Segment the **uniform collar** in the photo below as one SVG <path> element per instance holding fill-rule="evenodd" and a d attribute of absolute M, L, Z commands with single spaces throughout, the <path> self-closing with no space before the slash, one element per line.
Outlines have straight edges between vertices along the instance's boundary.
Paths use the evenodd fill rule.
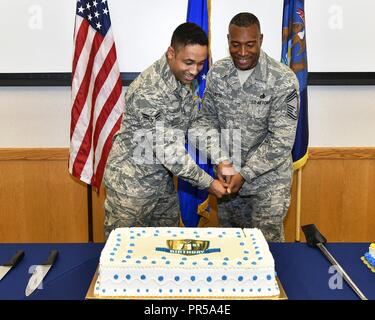
<path fill-rule="evenodd" d="M 263 50 L 261 50 L 259 59 L 257 64 L 255 67 L 254 71 L 249 78 L 244 82 L 244 87 L 248 87 L 248 86 L 253 84 L 257 81 L 265 82 L 267 78 L 267 60 L 266 55 Z M 237 90 L 241 88 L 241 85 L 239 81 L 237 73 L 237 69 L 235 66 L 232 58 L 228 56 L 228 64 L 225 69 L 224 76 L 228 76 L 228 82 L 233 88 Z"/>

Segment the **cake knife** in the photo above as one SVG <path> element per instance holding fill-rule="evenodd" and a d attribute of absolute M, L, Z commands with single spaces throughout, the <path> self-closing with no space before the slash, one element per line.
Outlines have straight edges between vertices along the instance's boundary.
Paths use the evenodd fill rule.
<path fill-rule="evenodd" d="M 18 250 L 14 256 L 7 262 L 0 266 L 0 280 L 2 280 L 9 271 L 13 268 L 23 259 L 24 255 L 24 251 L 22 250 Z"/>
<path fill-rule="evenodd" d="M 56 260 L 58 255 L 58 251 L 56 250 L 52 250 L 49 255 L 48 260 L 41 264 L 36 266 L 25 290 L 25 295 L 28 296 L 34 292 L 36 288 L 40 285 L 52 266 Z"/>
<path fill-rule="evenodd" d="M 324 245 L 327 241 L 325 237 L 322 235 L 314 224 L 311 224 L 302 226 L 302 229 L 305 235 L 306 239 L 308 245 L 314 247 L 318 247 L 324 255 L 331 263 L 333 265 L 337 268 L 344 279 L 350 286 L 358 296 L 362 300 L 368 300 L 367 298 L 356 285 L 353 281 L 336 260 L 330 253 Z"/>

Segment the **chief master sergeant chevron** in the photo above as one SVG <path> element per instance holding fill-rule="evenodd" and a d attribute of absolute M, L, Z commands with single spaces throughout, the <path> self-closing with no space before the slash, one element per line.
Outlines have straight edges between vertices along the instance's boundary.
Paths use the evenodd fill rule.
<path fill-rule="evenodd" d="M 203 106 L 194 127 L 201 128 L 206 132 L 210 129 L 225 130 L 241 129 L 241 160 L 241 168 L 236 168 L 235 174 L 231 176 L 228 190 L 231 194 L 218 200 L 219 218 L 223 227 L 256 227 L 261 229 L 267 241 L 284 241 L 283 220 L 290 204 L 290 191 L 292 175 L 292 161 L 291 152 L 294 142 L 299 108 L 298 81 L 292 70 L 268 56 L 261 48 L 263 37 L 257 17 L 250 13 L 240 13 L 233 17 L 229 25 L 228 43 L 231 56 L 216 62 L 208 74 Z M 223 179 L 223 164 L 218 166 L 218 178 Z M 208 149 L 211 153 L 220 151 L 218 146 L 211 145 Z"/>
<path fill-rule="evenodd" d="M 125 97 L 125 109 L 120 130 L 115 134 L 105 171 L 104 180 L 106 191 L 104 228 L 106 239 L 111 230 L 117 227 L 144 226 L 178 226 L 179 218 L 179 210 L 178 199 L 172 180 L 173 175 L 177 176 L 202 189 L 206 189 L 220 198 L 226 191 L 225 186 L 219 181 L 214 179 L 199 167 L 191 157 L 185 153 L 185 135 L 197 113 L 197 106 L 193 98 L 191 83 L 203 67 L 208 51 L 208 39 L 204 31 L 198 26 L 192 23 L 182 23 L 173 33 L 170 46 L 165 54 L 151 66 L 139 75 L 130 86 Z M 151 151 L 151 156 L 156 156 L 156 161 L 147 162 L 147 156 L 140 159 L 136 156 L 140 143 L 138 133 L 142 134 L 149 143 L 149 150 L 145 150 L 145 155 Z M 182 151 L 180 159 L 167 159 L 174 150 Z M 157 136 L 158 124 L 164 124 L 161 128 L 165 140 Z M 173 134 L 173 129 L 178 129 L 183 135 L 182 140 Z"/>

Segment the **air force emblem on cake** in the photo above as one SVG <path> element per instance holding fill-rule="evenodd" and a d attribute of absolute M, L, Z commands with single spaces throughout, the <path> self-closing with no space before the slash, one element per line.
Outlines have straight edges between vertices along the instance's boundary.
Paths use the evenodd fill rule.
<path fill-rule="evenodd" d="M 213 248 L 209 249 L 210 241 L 206 240 L 186 239 L 181 239 L 177 240 L 166 240 L 168 248 L 156 247 L 156 251 L 168 252 L 168 253 L 188 255 L 207 254 L 209 253 L 220 252 L 220 248 Z"/>

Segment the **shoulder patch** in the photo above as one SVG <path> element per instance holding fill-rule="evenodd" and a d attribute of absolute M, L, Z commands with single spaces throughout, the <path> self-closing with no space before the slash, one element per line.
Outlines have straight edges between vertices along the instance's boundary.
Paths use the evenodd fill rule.
<path fill-rule="evenodd" d="M 296 90 L 294 88 L 293 92 L 288 95 L 286 99 L 287 109 L 287 116 L 292 119 L 295 120 L 299 119 L 298 118 L 298 95 Z"/>
<path fill-rule="evenodd" d="M 145 112 L 141 112 L 141 115 L 143 119 L 151 123 L 155 123 L 157 121 L 161 118 L 161 111 L 157 111 L 151 114 Z"/>

